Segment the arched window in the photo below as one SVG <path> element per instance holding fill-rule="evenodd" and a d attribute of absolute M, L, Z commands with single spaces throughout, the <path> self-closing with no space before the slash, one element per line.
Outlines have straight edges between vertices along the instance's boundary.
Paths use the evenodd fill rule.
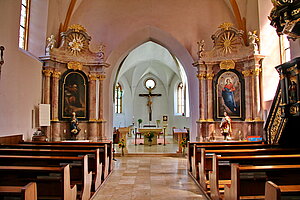
<path fill-rule="evenodd" d="M 184 114 L 185 106 L 184 86 L 182 82 L 178 84 L 177 89 L 177 114 L 181 114 L 182 115 Z"/>
<path fill-rule="evenodd" d="M 123 91 L 121 85 L 118 83 L 117 82 L 115 89 L 115 113 L 122 113 L 122 99 Z"/>
<path fill-rule="evenodd" d="M 19 32 L 19 48 L 21 48 L 25 50 L 27 50 L 28 33 L 29 21 L 29 14 L 30 0 L 22 0 L 21 11 L 20 23 Z"/>

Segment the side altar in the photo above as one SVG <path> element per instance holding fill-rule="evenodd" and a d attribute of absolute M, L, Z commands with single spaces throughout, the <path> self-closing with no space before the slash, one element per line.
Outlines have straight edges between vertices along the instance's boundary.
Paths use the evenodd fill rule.
<path fill-rule="evenodd" d="M 42 104 L 49 104 L 51 112 L 51 125 L 42 127 L 49 141 L 59 141 L 69 139 L 71 135 L 70 122 L 73 111 L 76 115 L 81 130 L 76 139 L 83 140 L 87 139 L 93 141 L 106 140 L 105 125 L 106 121 L 104 118 L 103 100 L 104 96 L 103 91 L 103 82 L 106 76 L 105 69 L 111 66 L 105 60 L 104 46 L 102 43 L 97 52 L 90 51 L 90 44 L 91 38 L 87 33 L 86 29 L 80 25 L 76 24 L 70 26 L 66 32 L 60 33 L 60 44 L 56 44 L 55 36 L 51 35 L 48 39 L 48 43 L 45 54 L 39 58 L 43 65 L 42 71 L 43 77 Z"/>
<path fill-rule="evenodd" d="M 144 144 L 146 145 L 150 145 L 150 143 L 147 137 L 145 137 L 145 134 L 152 132 L 154 133 L 154 137 L 152 139 L 151 145 L 153 144 L 157 145 L 157 136 L 160 135 L 158 134 L 164 130 L 161 128 L 139 128 L 139 132 L 144 135 Z"/>

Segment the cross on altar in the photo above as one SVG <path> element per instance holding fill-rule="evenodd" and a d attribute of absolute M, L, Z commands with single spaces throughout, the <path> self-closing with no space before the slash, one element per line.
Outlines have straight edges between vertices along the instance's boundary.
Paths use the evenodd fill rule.
<path fill-rule="evenodd" d="M 146 97 L 148 98 L 147 107 L 148 105 L 149 115 L 149 122 L 152 121 L 152 103 L 153 103 L 152 101 L 152 97 L 159 96 L 161 96 L 161 94 L 152 94 L 152 89 L 154 88 L 147 88 L 149 93 L 147 94 L 139 94 L 139 96 Z"/>

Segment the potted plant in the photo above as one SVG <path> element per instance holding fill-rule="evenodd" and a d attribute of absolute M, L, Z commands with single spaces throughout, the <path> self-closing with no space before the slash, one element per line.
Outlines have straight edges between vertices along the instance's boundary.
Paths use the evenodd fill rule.
<path fill-rule="evenodd" d="M 143 120 L 142 119 L 138 119 L 139 128 L 141 128 L 141 124 Z"/>

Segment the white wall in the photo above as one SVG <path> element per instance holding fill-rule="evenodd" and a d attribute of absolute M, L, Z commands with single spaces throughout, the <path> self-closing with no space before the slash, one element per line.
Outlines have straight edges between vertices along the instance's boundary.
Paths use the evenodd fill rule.
<path fill-rule="evenodd" d="M 41 79 L 41 64 L 37 59 L 37 58 L 26 52 L 18 48 L 18 37 L 20 16 L 21 0 L 10 1 L 4 0 L 0 0 L 0 12 L 2 17 L 0 19 L 1 28 L 0 35 L 0 45 L 5 46 L 4 57 L 5 62 L 2 68 L 2 72 L 0 82 L 0 135 L 12 135 L 20 133 L 24 134 L 24 139 L 30 139 L 35 129 L 32 118 L 32 110 L 40 103 L 41 95 L 41 88 L 42 84 Z M 36 14 L 41 14 L 41 20 L 43 20 L 42 11 L 35 10 Z M 30 16 L 34 17 L 34 13 Z"/>

